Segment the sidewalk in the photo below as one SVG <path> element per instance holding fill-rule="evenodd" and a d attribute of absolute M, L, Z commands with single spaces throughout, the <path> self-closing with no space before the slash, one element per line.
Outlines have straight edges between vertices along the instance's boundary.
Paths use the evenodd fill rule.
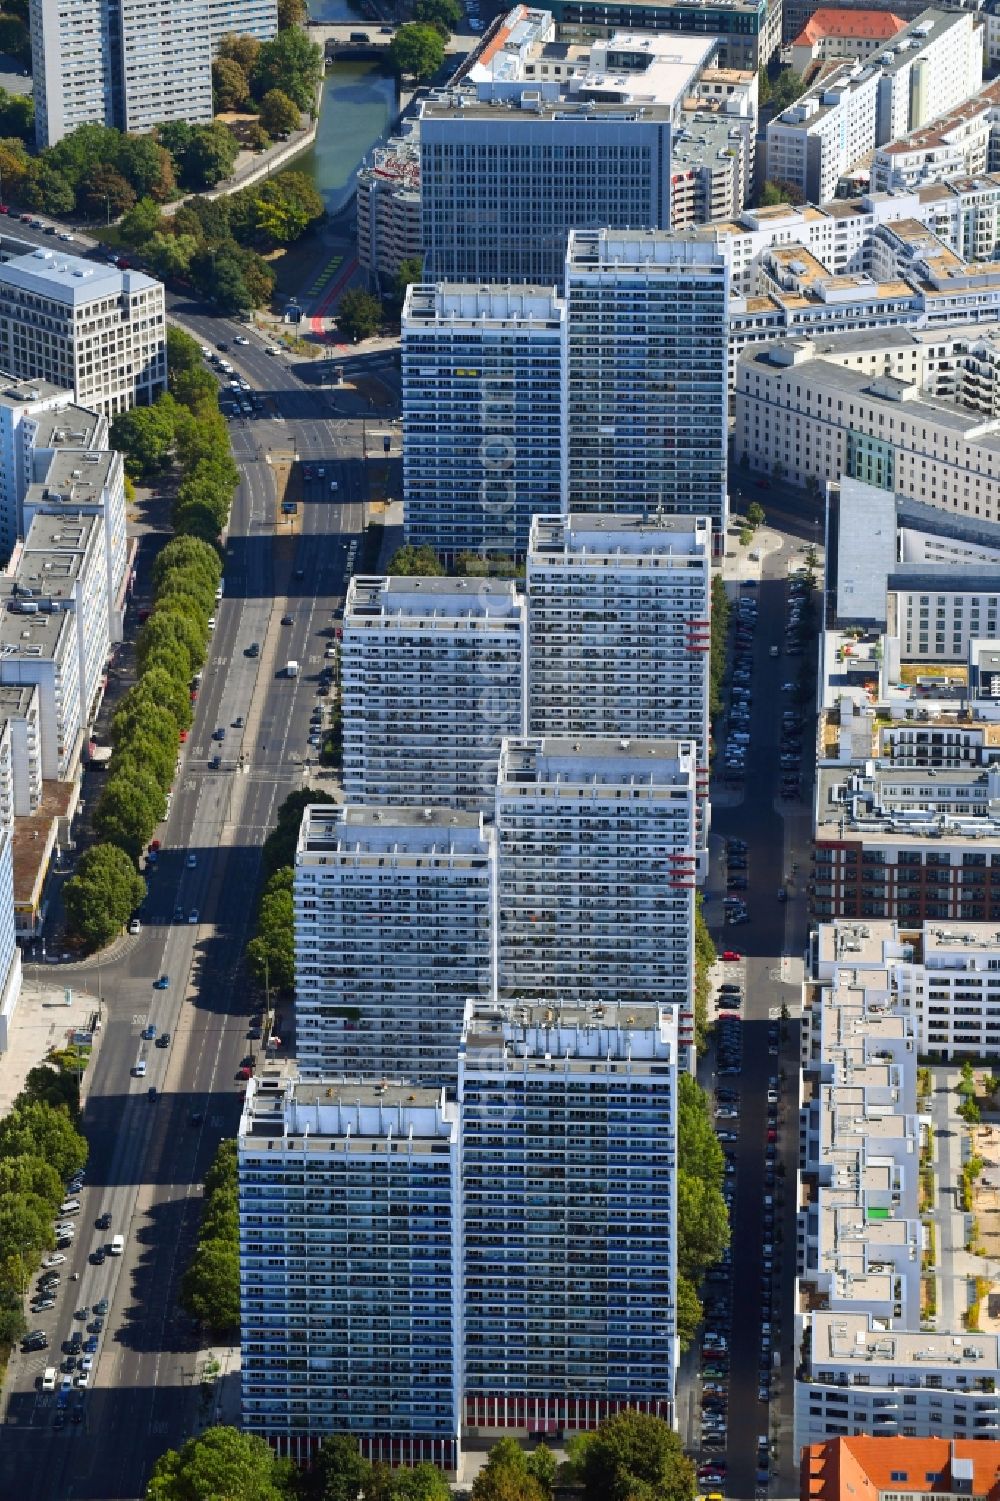
<path fill-rule="evenodd" d="M 0 1055 L 0 1118 L 9 1113 L 29 1071 L 43 1062 L 51 1049 L 64 1046 L 71 1040 L 74 1032 L 89 1030 L 91 1018 L 102 1007 L 97 995 L 74 987 L 51 983 L 43 966 L 26 965 L 22 991 L 11 1030 L 10 1048 Z M 81 1106 L 86 1096 L 87 1077 L 85 1072 L 81 1085 Z M 95 1036 L 94 1052 L 99 1047 L 101 1032 Z M 72 999 L 66 1004 L 67 993 Z"/>

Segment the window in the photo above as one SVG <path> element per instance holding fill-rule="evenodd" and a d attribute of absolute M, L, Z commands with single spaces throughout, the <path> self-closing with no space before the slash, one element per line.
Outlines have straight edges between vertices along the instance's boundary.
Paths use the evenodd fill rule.
<path fill-rule="evenodd" d="M 895 1470 L 891 1472 L 891 1480 L 895 1482 L 907 1482 L 908 1478 L 908 1471 L 901 1471 Z"/>

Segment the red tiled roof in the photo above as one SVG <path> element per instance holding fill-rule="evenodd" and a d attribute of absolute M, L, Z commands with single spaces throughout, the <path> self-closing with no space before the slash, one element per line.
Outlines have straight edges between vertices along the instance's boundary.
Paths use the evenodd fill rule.
<path fill-rule="evenodd" d="M 887 1490 L 923 1495 L 953 1492 L 952 1459 L 971 1460 L 973 1465 L 972 1494 L 1000 1501 L 1000 1441 L 929 1438 L 925 1439 L 855 1435 L 807 1446 L 802 1450 L 800 1474 L 800 1501 L 877 1501 L 879 1493 Z"/>
<path fill-rule="evenodd" d="M 906 22 L 891 12 L 887 11 L 821 8 L 814 13 L 792 45 L 810 45 L 827 37 L 868 40 L 888 41 L 906 26 Z"/>

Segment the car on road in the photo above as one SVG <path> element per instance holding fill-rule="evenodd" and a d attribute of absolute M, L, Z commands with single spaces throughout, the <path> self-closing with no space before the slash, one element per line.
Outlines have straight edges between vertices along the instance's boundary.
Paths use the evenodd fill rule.
<path fill-rule="evenodd" d="M 111 1227 L 112 1217 L 110 1211 L 105 1211 L 95 1220 L 95 1227 L 99 1230 L 107 1230 Z"/>
<path fill-rule="evenodd" d="M 218 726 L 213 733 L 213 740 L 221 742 L 226 738 L 226 728 L 223 726 Z"/>
<path fill-rule="evenodd" d="M 153 988 L 160 990 L 165 990 L 169 988 L 170 982 L 168 974 L 161 974 L 159 978 L 153 983 Z"/>
<path fill-rule="evenodd" d="M 186 861 L 187 868 L 192 869 L 197 866 L 197 856 L 194 852 L 188 854 Z"/>
<path fill-rule="evenodd" d="M 106 1297 L 101 1299 L 93 1305 L 93 1312 L 96 1316 L 103 1317 L 107 1315 L 108 1309 L 108 1300 Z"/>
<path fill-rule="evenodd" d="M 103 1265 L 106 1259 L 106 1250 L 104 1246 L 98 1246 L 90 1255 L 89 1260 L 92 1265 L 98 1266 Z"/>
<path fill-rule="evenodd" d="M 97 1352 L 99 1345 L 99 1338 L 95 1335 L 91 1335 L 84 1343 L 83 1347 L 86 1353 L 93 1354 Z"/>
<path fill-rule="evenodd" d="M 235 335 L 233 341 L 233 343 L 238 346 L 245 347 L 249 347 L 251 342 L 247 337 L 240 335 Z"/>
<path fill-rule="evenodd" d="M 184 909 L 177 905 L 174 910 L 173 919 L 175 923 L 184 922 Z M 165 988 L 158 985 L 154 985 L 154 988 Z"/>
<path fill-rule="evenodd" d="M 233 728 L 239 729 L 244 727 L 244 717 L 241 715 L 237 715 L 233 721 Z"/>
<path fill-rule="evenodd" d="M 721 958 L 723 962 L 740 962 L 743 956 L 740 952 L 728 949 L 723 951 Z"/>
<path fill-rule="evenodd" d="M 164 1031 L 156 1039 L 155 1047 L 162 1049 L 166 1049 L 169 1045 L 170 1041 L 170 1031 Z M 108 1218 L 110 1223 L 110 1216 Z"/>
<path fill-rule="evenodd" d="M 147 1024 L 140 1034 L 143 1040 L 152 1041 L 156 1036 L 157 1030 L 154 1024 Z"/>
<path fill-rule="evenodd" d="M 103 1332 L 104 1324 L 104 1319 L 101 1317 L 97 1317 L 87 1324 L 87 1332 L 91 1334 L 99 1334 Z"/>
<path fill-rule="evenodd" d="M 259 657 L 260 651 L 260 646 L 258 642 L 254 641 L 249 644 L 245 651 L 245 655 L 251 658 L 255 658 Z"/>
<path fill-rule="evenodd" d="M 188 916 L 188 921 L 189 925 L 196 925 L 199 921 L 199 909 L 195 908 L 192 908 Z"/>
<path fill-rule="evenodd" d="M 239 1080 L 249 1080 L 252 1076 L 252 1068 L 244 1065 L 237 1070 L 236 1077 Z"/>
<path fill-rule="evenodd" d="M 284 614 L 281 618 L 281 624 L 284 626 L 290 626 L 294 623 L 293 616 L 289 614 Z"/>
<path fill-rule="evenodd" d="M 216 349 L 220 352 L 224 353 L 228 351 L 229 347 L 228 343 L 222 342 L 216 344 Z"/>

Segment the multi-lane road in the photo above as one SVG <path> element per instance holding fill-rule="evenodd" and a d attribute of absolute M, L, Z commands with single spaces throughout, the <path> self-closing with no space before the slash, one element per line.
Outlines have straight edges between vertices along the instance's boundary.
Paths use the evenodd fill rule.
<path fill-rule="evenodd" d="M 182 757 L 158 866 L 150 878 L 143 927 L 100 972 L 105 1019 L 83 1119 L 91 1150 L 76 1237 L 55 1309 L 31 1321 L 51 1336 L 47 1352 L 13 1357 L 3 1394 L 0 1493 L 35 1501 L 141 1497 L 155 1456 L 197 1430 L 201 1418 L 198 1341 L 177 1306 L 178 1285 L 197 1233 L 201 1180 L 220 1139 L 236 1130 L 251 1000 L 240 964 L 252 921 L 261 847 L 283 798 L 303 783 L 309 726 L 333 612 L 343 597 L 348 546 L 363 524 L 359 424 L 330 415 L 330 394 L 301 381 L 285 355 L 271 356 L 255 334 L 248 349 L 232 344 L 239 327 L 192 312 L 184 322 L 206 345 L 229 343 L 228 358 L 262 394 L 262 416 L 231 428 L 242 477 L 226 547 L 225 584 L 191 733 Z M 68 1403 L 82 1410 L 81 1421 L 56 1424 L 57 1397 L 39 1392 L 41 1370 L 62 1358 L 61 1344 L 79 1323 L 73 1313 L 105 1296 L 110 1304 L 91 1388 Z M 276 512 L 275 462 L 281 454 L 324 463 L 324 483 L 305 487 L 292 531 Z M 126 1236 L 125 1254 L 93 1266 L 88 1255 L 118 1231 Z M 159 1048 L 139 1036 L 147 1021 L 170 1034 L 170 1047 Z M 95 972 L 67 970 L 67 981 L 95 989 Z M 93 1221 L 108 1211 L 112 1230 L 98 1233 Z M 147 1062 L 144 1078 L 131 1074 L 140 1052 Z M 302 665 L 295 679 L 282 671 L 292 657 Z M 221 748 L 222 767 L 213 771 L 208 761 Z M 211 737 L 218 726 L 227 728 L 221 747 Z M 170 987 L 152 988 L 162 974 Z M 245 655 L 256 640 L 260 656 Z"/>

